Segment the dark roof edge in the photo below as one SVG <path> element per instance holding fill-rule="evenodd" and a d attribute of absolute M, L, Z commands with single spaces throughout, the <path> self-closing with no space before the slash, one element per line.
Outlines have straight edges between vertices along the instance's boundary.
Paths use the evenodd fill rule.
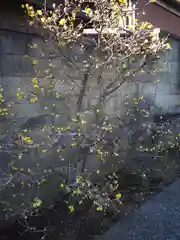
<path fill-rule="evenodd" d="M 163 2 L 168 5 L 172 7 L 173 8 L 177 9 L 177 7 L 179 11 L 180 9 L 180 1 L 178 0 L 161 0 L 161 2 Z"/>
<path fill-rule="evenodd" d="M 179 10 L 177 7 L 175 8 L 171 6 L 173 5 L 169 4 L 168 4 L 163 0 L 158 0 L 154 3 L 156 4 L 168 11 L 172 13 L 172 14 L 177 16 L 180 17 L 180 2 L 179 5 Z M 167 2 L 169 3 L 169 1 Z"/>

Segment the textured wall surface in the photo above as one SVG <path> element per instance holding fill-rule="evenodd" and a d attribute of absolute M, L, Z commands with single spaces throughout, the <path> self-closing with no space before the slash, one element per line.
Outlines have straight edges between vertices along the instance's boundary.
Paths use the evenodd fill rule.
<path fill-rule="evenodd" d="M 40 62 L 40 74 L 38 79 L 41 84 L 48 85 L 49 81 L 43 77 L 45 76 L 43 70 L 47 65 L 49 52 L 54 51 L 50 45 L 45 49 L 44 41 L 38 29 L 30 28 L 26 20 L 23 16 L 21 11 L 16 8 L 5 7 L 0 9 L 0 84 L 4 89 L 4 96 L 6 100 L 14 100 L 16 97 L 16 89 L 21 87 L 21 90 L 26 92 L 32 89 L 31 81 L 35 73 L 35 69 L 25 56 L 30 55 L 35 58 L 40 58 L 40 52 L 45 50 L 45 55 Z M 151 98 L 161 108 L 162 112 L 173 111 L 179 111 L 179 102 L 180 98 L 178 86 L 179 78 L 179 43 L 175 38 L 172 42 L 173 50 L 167 53 L 161 61 L 168 60 L 168 72 L 163 72 L 154 77 L 154 80 L 160 79 L 160 83 L 153 85 L 149 83 L 141 83 L 142 80 L 152 81 L 152 76 L 142 74 L 136 78 L 140 82 L 137 89 L 137 84 L 124 84 L 121 88 L 110 100 L 107 105 L 107 111 L 110 115 L 116 111 L 121 110 L 123 96 L 138 90 L 140 95 L 146 95 Z M 49 100 L 31 104 L 26 101 L 13 105 L 11 113 L 15 113 L 16 119 L 13 114 L 11 120 L 8 126 L 8 132 L 24 123 L 27 119 L 44 113 L 44 107 L 52 102 Z M 69 87 L 71 91 L 72 85 L 68 83 L 68 80 L 75 79 L 77 85 L 75 90 L 79 92 L 81 79 L 82 81 L 83 72 L 76 69 L 70 64 L 67 64 L 66 59 L 62 58 L 52 60 L 52 63 L 58 67 L 53 72 L 57 80 L 57 90 Z M 66 152 L 63 159 L 58 153 L 55 155 L 46 155 L 39 160 L 40 164 L 40 170 L 54 166 L 59 166 L 57 173 L 47 187 L 50 189 L 59 184 L 58 171 L 69 171 L 70 165 L 73 161 L 78 161 L 75 158 L 75 152 L 71 152 L 71 156 Z M 57 111 L 63 115 L 70 108 L 73 114 L 75 108 L 77 99 L 70 98 L 65 104 L 63 101 L 57 103 Z M 91 106 L 92 103 L 96 103 L 99 90 L 96 86 L 91 92 L 87 91 L 86 98 L 84 105 L 86 107 Z M 24 160 L 18 162 L 18 167 L 26 169 L 31 168 L 33 172 L 37 171 L 36 159 L 34 155 L 34 161 L 30 161 L 27 155 Z M 9 155 L 0 155 L 0 164 L 1 172 L 6 172 L 10 161 Z M 87 162 L 87 169 L 95 171 L 99 168 L 99 162 L 91 156 Z M 107 81 L 114 76 L 114 70 L 107 69 L 105 73 L 105 77 Z M 29 48 L 28 44 L 38 44 L 38 50 Z M 67 122 L 69 116 L 61 117 L 62 125 Z M 47 188 L 41 192 L 41 197 L 47 195 Z M 113 161 L 116 165 L 116 159 L 112 159 L 112 163 L 108 165 L 108 171 L 112 166 Z M 65 50 L 65 56 L 73 53 L 69 50 Z M 90 83 L 93 83 L 95 74 L 92 74 Z M 68 159 L 68 162 L 64 162 L 64 159 Z M 36 190 L 32 196 L 36 196 Z M 107 168 L 102 170 L 106 172 Z M 46 131 L 46 136 L 49 134 Z"/>
<path fill-rule="evenodd" d="M 149 83 L 140 83 L 139 86 L 139 91 L 143 94 L 152 98 L 154 103 L 157 105 L 158 112 L 161 108 L 161 111 L 165 113 L 168 112 L 179 112 L 180 91 L 179 84 L 180 80 L 179 75 L 179 66 L 180 60 L 179 62 L 180 43 L 179 41 L 169 37 L 169 41 L 172 47 L 172 50 L 167 52 L 163 55 L 160 58 L 160 64 L 162 67 L 162 71 L 158 73 L 154 76 L 146 75 L 146 77 L 151 79 L 153 81 L 159 80 L 159 83 L 155 84 Z M 163 66 L 164 62 L 168 63 L 167 64 Z"/>
<path fill-rule="evenodd" d="M 30 91 L 32 87 L 31 80 L 35 73 L 35 69 L 25 56 L 30 55 L 35 58 L 41 58 L 40 61 L 40 72 L 38 80 L 40 80 L 41 84 L 49 84 L 48 80 L 44 78 L 44 70 L 48 60 L 47 57 L 53 50 L 51 45 L 45 48 L 44 40 L 38 30 L 29 26 L 21 11 L 17 8 L 5 7 L 1 9 L 0 20 L 0 82 L 5 91 L 5 100 L 12 100 L 16 99 L 16 89 L 20 87 L 22 91 Z M 137 76 L 137 80 L 140 81 L 139 85 L 127 83 L 122 86 L 120 91 L 116 92 L 107 105 L 107 112 L 110 114 L 121 109 L 121 105 L 123 98 L 123 96 L 138 90 L 140 95 L 144 95 L 153 99 L 154 103 L 158 105 L 157 109 L 161 108 L 162 112 L 172 111 L 179 111 L 179 91 L 178 87 L 179 75 L 179 41 L 172 39 L 172 44 L 173 50 L 168 52 L 165 56 L 161 58 L 161 62 L 168 61 L 168 71 L 164 71 L 155 76 L 153 80 L 159 79 L 160 83 L 153 85 L 150 83 L 142 83 L 141 80 L 148 82 L 152 81 L 152 75 L 144 74 Z M 68 81 L 75 79 L 77 84 L 76 89 L 79 92 L 80 83 L 83 76 L 83 73 L 74 68 L 71 64 L 67 63 L 66 58 L 61 58 L 52 59 L 52 64 L 57 66 L 55 67 L 54 74 L 57 80 L 57 89 L 72 88 Z M 49 98 L 46 103 L 45 98 L 42 102 L 31 104 L 27 101 L 13 106 L 12 111 L 17 118 L 15 121 L 16 126 L 20 125 L 29 118 L 44 113 L 44 107 L 50 103 Z M 96 86 L 93 90 L 93 83 L 91 92 L 87 91 L 84 106 L 87 107 L 96 102 L 99 91 Z M 72 113 L 74 112 L 76 99 L 71 99 L 65 103 L 61 104 L 58 101 L 57 108 L 60 113 L 67 113 L 67 109 L 71 106 Z M 104 75 L 107 81 L 112 78 L 114 74 L 114 70 L 107 69 Z M 38 49 L 31 49 L 27 46 L 30 44 L 38 44 Z M 70 55 L 73 53 L 69 50 L 65 50 L 65 55 Z M 95 74 L 92 74 L 90 83 L 94 81 Z M 45 57 L 40 57 L 40 52 L 45 52 Z M 66 116 L 62 122 L 67 122 Z M 11 124 L 11 129 L 14 130 L 14 125 Z"/>

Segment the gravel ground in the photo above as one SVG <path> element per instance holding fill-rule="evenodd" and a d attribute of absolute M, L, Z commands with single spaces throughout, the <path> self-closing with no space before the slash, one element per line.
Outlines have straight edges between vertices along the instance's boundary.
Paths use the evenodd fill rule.
<path fill-rule="evenodd" d="M 180 240 L 180 180 L 178 180 L 168 187 L 164 189 L 161 193 L 154 197 L 132 213 L 123 220 L 119 222 L 112 228 L 99 238 L 99 240 L 160 240 Z"/>

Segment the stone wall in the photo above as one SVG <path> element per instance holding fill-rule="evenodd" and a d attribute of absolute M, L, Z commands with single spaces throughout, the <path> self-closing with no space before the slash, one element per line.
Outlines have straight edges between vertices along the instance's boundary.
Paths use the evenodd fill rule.
<path fill-rule="evenodd" d="M 26 56 L 30 56 L 36 59 L 40 59 L 40 65 L 37 67 L 40 68 L 39 80 L 42 85 L 47 85 L 51 82 L 43 77 L 45 76 L 44 70 L 47 65 L 49 53 L 53 51 L 52 46 L 45 44 L 39 29 L 35 29 L 29 26 L 27 20 L 23 15 L 23 13 L 18 6 L 14 7 L 5 6 L 1 9 L 0 22 L 0 81 L 1 85 L 4 89 L 4 96 L 6 100 L 16 100 L 16 89 L 21 87 L 21 90 L 26 92 L 31 90 L 32 86 L 31 81 L 35 74 L 35 68 Z M 152 74 L 140 74 L 136 80 L 141 83 L 137 84 L 135 80 L 133 83 L 125 83 L 118 92 L 114 94 L 114 95 L 106 105 L 108 114 L 111 114 L 117 111 L 121 114 L 123 97 L 134 92 L 138 92 L 139 95 L 145 95 L 152 99 L 157 106 L 164 111 L 174 111 L 178 108 L 179 96 L 179 92 L 177 87 L 177 82 L 179 77 L 178 73 L 179 55 L 179 41 L 172 39 L 173 50 L 168 52 L 161 61 L 168 60 L 168 72 L 163 72 L 155 76 L 153 80 L 161 79 L 160 83 L 153 85 L 151 84 L 152 78 Z M 69 92 L 74 91 L 68 82 L 75 78 L 77 86 L 75 88 L 78 94 L 80 88 L 80 84 L 83 77 L 83 72 L 78 70 L 71 64 L 67 63 L 66 58 L 59 57 L 51 60 L 52 64 L 56 66 L 53 73 L 57 81 L 57 89 L 63 89 L 69 87 Z M 27 101 L 15 104 L 12 108 L 12 119 L 15 123 L 17 128 L 29 118 L 43 114 L 48 112 L 43 109 L 49 104 L 50 106 L 50 100 L 43 99 L 43 101 L 37 103 L 31 104 Z M 93 84 L 96 74 L 97 73 L 93 73 L 89 82 L 92 83 L 91 92 L 87 91 L 84 106 L 86 107 L 91 106 L 92 103 L 96 103 L 101 85 L 97 89 L 97 84 Z M 57 104 L 58 111 L 67 115 L 67 110 L 71 106 L 72 114 L 76 106 L 77 98 L 70 98 L 65 105 L 63 101 Z M 113 77 L 114 73 L 114 69 L 106 69 L 104 75 L 107 81 Z M 29 45 L 32 45 L 37 43 L 38 47 L 37 49 L 29 48 Z M 72 55 L 72 51 L 65 49 L 65 55 Z M 12 131 L 15 126 L 11 124 Z M 67 122 L 66 116 L 63 122 Z M 41 56 L 42 51 L 45 55 Z M 14 120 L 16 116 L 16 122 Z"/>
<path fill-rule="evenodd" d="M 15 6 L 3 6 L 0 10 L 0 84 L 4 89 L 4 96 L 6 100 L 11 100 L 15 101 L 17 88 L 21 88 L 21 90 L 26 92 L 32 89 L 31 81 L 35 74 L 35 68 L 26 56 L 31 56 L 33 59 L 40 60 L 38 67 L 40 71 L 38 79 L 42 85 L 47 87 L 50 82 L 45 76 L 44 70 L 48 63 L 48 57 L 51 51 L 57 51 L 50 45 L 45 44 L 41 32 L 37 29 L 30 27 L 20 8 L 15 3 Z M 153 111 L 163 112 L 172 111 L 179 111 L 179 89 L 177 88 L 179 79 L 179 41 L 172 39 L 172 44 L 173 50 L 168 52 L 161 61 L 168 60 L 168 71 L 163 71 L 152 79 L 152 75 L 148 74 L 141 74 L 135 79 L 133 83 L 125 83 L 112 97 L 106 106 L 108 114 L 113 114 L 117 111 L 120 116 L 124 110 L 122 103 L 125 95 L 134 93 L 148 97 L 159 107 Z M 46 194 L 53 189 L 57 189 L 61 180 L 60 172 L 69 173 L 71 177 L 75 177 L 72 173 L 74 163 L 78 162 L 76 150 L 68 152 L 68 149 L 63 156 L 57 152 L 43 153 L 38 161 L 39 167 L 37 167 L 37 155 L 33 151 L 30 156 L 25 155 L 17 161 L 16 167 L 27 172 L 29 168 L 36 176 L 36 182 L 40 178 L 46 169 L 56 168 L 56 173 L 50 176 L 49 182 L 40 189 L 38 187 L 32 190 L 31 195 L 31 200 L 38 195 L 42 199 L 49 204 L 53 202 L 52 194 Z M 57 111 L 60 115 L 61 125 L 66 124 L 71 114 L 75 112 L 76 107 L 77 97 L 71 97 L 75 94 L 70 94 L 75 91 L 78 93 L 80 88 L 80 84 L 83 77 L 83 71 L 79 71 L 71 64 L 67 62 L 66 58 L 61 55 L 59 58 L 51 59 L 52 64 L 57 66 L 52 70 L 57 82 L 56 87 L 59 89 L 69 88 L 69 100 L 64 103 L 63 100 L 56 103 Z M 0 122 L 1 128 L 6 127 L 9 133 L 13 132 L 16 127 L 20 127 L 23 124 L 30 118 L 38 116 L 49 112 L 44 109 L 47 105 L 52 107 L 52 103 L 50 99 L 36 102 L 38 103 L 31 104 L 27 101 L 15 104 L 12 108 L 11 112 L 12 116 L 5 121 Z M 85 108 L 97 102 L 97 97 L 100 91 L 101 85 L 97 89 L 97 84 L 94 84 L 96 72 L 90 77 L 91 88 L 89 85 L 90 92 L 87 88 L 86 98 L 83 104 Z M 102 173 L 106 174 L 110 171 L 125 166 L 127 162 L 119 160 L 114 156 L 107 165 L 101 165 L 101 169 Z M 9 164 L 13 162 L 12 156 L 6 153 L 1 153 L 0 158 L 0 176 L 7 172 Z M 85 166 L 89 172 L 95 172 L 100 166 L 100 161 L 90 155 Z M 16 211 L 21 211 L 21 203 L 25 204 L 29 204 L 29 192 L 31 189 L 28 190 L 18 203 Z M 104 76 L 107 82 L 114 76 L 114 69 L 106 69 Z M 44 132 L 43 136 L 39 135 L 38 128 L 34 128 L 36 138 L 43 142 L 43 137 L 47 138 L 49 134 L 48 130 Z M 5 200 L 11 199 L 13 204 L 12 194 L 16 193 L 14 189 L 10 189 L 5 195 Z M 122 129 L 125 131 L 119 134 L 123 140 L 127 137 L 127 133 L 128 129 Z M 76 86 L 72 90 L 72 85 L 67 82 L 76 79 Z M 66 48 L 64 56 L 72 55 L 72 51 Z M 149 81 L 160 79 L 160 83 L 152 85 Z M 38 44 L 37 49 L 29 48 L 29 45 Z M 1 211 L 4 206 L 0 206 L 0 216 L 2 216 Z M 22 177 L 18 176 L 16 180 L 20 181 Z M 81 168 L 81 161 L 78 167 Z M 44 52 L 44 56 L 40 55 Z"/>
<path fill-rule="evenodd" d="M 39 81 L 45 85 L 49 84 L 48 80 L 44 78 L 44 70 L 47 64 L 49 53 L 53 51 L 52 46 L 48 46 L 45 44 L 39 29 L 31 28 L 18 5 L 14 7 L 7 6 L 1 7 L 0 24 L 0 82 L 5 91 L 5 100 L 12 100 L 16 99 L 16 89 L 20 87 L 24 91 L 31 90 L 32 86 L 31 81 L 35 74 L 35 68 L 25 56 L 29 55 L 36 59 L 40 59 L 40 65 L 37 67 L 40 68 Z M 168 71 L 164 71 L 153 77 L 154 81 L 158 79 L 161 80 L 159 84 L 151 85 L 152 78 L 152 74 L 140 74 L 136 80 L 140 82 L 138 86 L 134 80 L 134 83 L 128 84 L 127 83 L 122 86 L 120 91 L 115 94 L 107 104 L 107 112 L 112 113 L 119 110 L 124 95 L 137 91 L 138 91 L 140 95 L 146 95 L 154 99 L 156 104 L 164 111 L 174 111 L 178 108 L 179 96 L 179 91 L 177 87 L 179 75 L 179 41 L 172 38 L 172 42 L 173 50 L 166 53 L 166 55 L 161 58 L 161 61 L 168 61 Z M 66 58 L 54 58 L 51 63 L 56 66 L 56 67 L 53 73 L 57 80 L 57 89 L 71 88 L 71 84 L 68 85 L 68 81 L 74 78 L 77 84 L 76 89 L 78 94 L 81 81 L 83 77 L 83 72 L 76 69 L 71 64 L 67 63 Z M 22 104 L 16 104 L 11 111 L 20 119 L 27 118 L 44 113 L 45 99 L 43 103 L 30 104 L 26 101 Z M 90 80 L 92 84 L 92 92 L 87 91 L 87 96 L 84 104 L 86 107 L 91 105 L 92 102 L 96 103 L 99 90 L 96 84 L 93 90 L 93 84 L 96 73 L 93 73 Z M 107 69 L 104 74 L 107 81 L 112 78 L 114 71 L 113 69 Z M 34 44 L 37 44 L 39 48 L 35 49 L 29 48 L 29 46 Z M 73 54 L 69 50 L 65 50 L 65 55 Z M 75 103 L 75 98 L 66 104 Z M 141 82 L 142 78 L 146 82 L 145 84 Z M 46 53 L 42 58 L 41 52 Z M 68 71 L 69 79 L 66 74 Z M 74 108 L 73 104 L 72 111 Z"/>
<path fill-rule="evenodd" d="M 8 8 L 4 5 L 1 9 L 0 24 L 0 61 L 1 85 L 4 89 L 4 96 L 6 100 L 15 100 L 16 89 L 20 87 L 23 91 L 29 85 L 27 85 L 31 80 L 34 75 L 34 70 L 32 65 L 29 61 L 25 56 L 29 54 L 29 49 L 28 45 L 32 42 L 34 38 L 41 39 L 40 34 L 28 26 L 27 22 L 18 6 L 8 6 Z M 20 106 L 16 105 L 18 109 L 14 111 L 17 117 L 22 117 L 30 115 L 34 115 L 38 110 L 38 106 L 33 105 L 33 106 L 24 107 L 28 103 L 21 105 L 24 111 L 18 110 Z"/>
<path fill-rule="evenodd" d="M 40 59 L 40 74 L 38 80 L 46 86 L 51 82 L 43 77 L 45 76 L 43 71 L 48 62 L 48 57 L 50 52 L 54 51 L 51 45 L 47 46 L 44 41 L 41 34 L 38 29 L 35 29 L 29 26 L 27 21 L 22 12 L 17 6 L 13 7 L 5 6 L 0 9 L 0 84 L 4 89 L 4 96 L 6 100 L 11 100 L 15 101 L 16 97 L 16 89 L 21 87 L 21 90 L 26 92 L 31 90 L 32 86 L 31 81 L 35 73 L 35 69 L 25 56 L 29 55 L 36 59 Z M 153 85 L 147 82 L 152 81 L 152 75 L 139 75 L 136 80 L 140 83 L 127 83 L 122 86 L 120 91 L 114 94 L 106 106 L 108 114 L 114 114 L 116 111 L 122 114 L 122 102 L 125 95 L 135 92 L 141 95 L 147 96 L 153 100 L 163 112 L 172 111 L 176 111 L 179 107 L 179 91 L 177 87 L 179 79 L 179 42 L 172 38 L 173 50 L 167 53 L 163 60 L 168 61 L 168 72 L 165 71 L 154 77 L 154 80 L 161 80 L 159 84 Z M 48 112 L 43 108 L 47 105 L 51 105 L 49 98 L 46 103 L 45 98 L 43 101 L 31 104 L 27 101 L 15 104 L 12 108 L 11 114 L 13 114 L 5 123 L 6 129 L 8 125 L 8 132 L 13 132 L 14 128 L 19 127 L 30 118 L 38 116 Z M 47 195 L 47 189 L 58 187 L 60 179 L 59 171 L 70 172 L 70 165 L 79 160 L 75 158 L 75 152 L 71 152 L 71 156 L 65 153 L 64 159 L 58 153 L 55 155 L 48 155 L 44 154 L 39 161 L 40 167 L 37 171 L 43 171 L 48 168 L 58 165 L 57 172 L 48 186 L 41 192 L 41 199 Z M 76 79 L 76 84 L 75 91 L 79 92 L 81 81 L 83 77 L 83 72 L 74 68 L 71 64 L 67 65 L 66 59 L 61 57 L 52 60 L 52 64 L 56 66 L 53 73 L 57 80 L 57 89 L 63 89 L 69 87 L 70 93 L 72 85 L 67 83 L 69 79 Z M 67 108 L 70 116 L 75 110 L 77 98 L 70 98 L 65 104 L 63 101 L 57 103 L 57 112 L 62 113 L 61 118 L 62 124 L 66 124 L 68 119 Z M 94 77 L 97 73 L 93 73 L 91 77 L 92 88 L 91 92 L 87 91 L 84 106 L 87 107 L 96 102 L 99 94 L 99 90 L 97 86 L 93 88 Z M 30 158 L 26 156 L 23 161 L 18 161 L 18 168 L 23 168 L 27 171 L 28 167 L 35 173 L 37 170 L 36 159 L 30 162 Z M 0 162 L 0 167 L 2 172 L 8 171 L 8 165 L 12 159 L 9 155 L 1 155 Z M 88 159 L 86 167 L 90 171 L 96 171 L 101 163 L 92 157 Z M 102 172 L 106 173 L 117 166 L 119 164 L 115 158 L 106 165 L 102 165 Z M 107 69 L 104 75 L 107 81 L 114 75 L 114 70 Z M 29 45 L 37 44 L 39 48 L 35 49 L 29 48 Z M 65 55 L 72 54 L 72 51 L 65 49 Z M 147 81 L 142 84 L 142 79 Z M 2 129 L 4 122 L 1 122 Z M 33 196 L 37 196 L 35 191 Z M 41 56 L 42 51 L 45 55 Z M 66 75 L 68 71 L 69 76 Z M 35 128 L 36 134 L 37 129 Z M 123 162 L 122 167 L 125 163 Z"/>
<path fill-rule="evenodd" d="M 139 86 L 139 93 L 152 98 L 154 103 L 157 107 L 156 111 L 154 108 L 155 113 L 165 113 L 170 112 L 172 113 L 179 112 L 180 89 L 179 86 L 179 65 L 180 61 L 179 58 L 180 48 L 180 44 L 179 40 L 176 39 L 172 37 L 173 38 L 169 38 L 169 41 L 172 47 L 172 50 L 168 51 L 160 57 L 160 65 L 162 66 L 162 70 L 153 76 L 147 75 L 146 74 L 147 80 L 157 81 L 158 79 L 158 84 L 146 83 L 140 83 Z M 166 65 L 163 64 L 166 62 Z"/>
<path fill-rule="evenodd" d="M 4 97 L 6 101 L 17 101 L 16 92 L 18 88 L 25 92 L 30 91 L 32 87 L 31 81 L 35 74 L 35 68 L 26 56 L 29 55 L 35 59 L 40 59 L 40 65 L 38 65 L 40 72 L 38 79 L 42 85 L 48 86 L 50 80 L 44 78 L 44 70 L 47 65 L 49 53 L 56 50 L 50 45 L 46 45 L 40 31 L 29 26 L 27 20 L 16 3 L 15 6 L 3 6 L 0 10 L 0 84 L 4 91 Z M 3 176 L 8 172 L 9 167 L 16 161 L 15 168 L 22 169 L 27 173 L 30 170 L 36 177 L 35 182 L 30 189 L 26 184 L 23 191 L 9 186 L 3 193 L 3 201 L 8 202 L 16 208 L 11 212 L 20 212 L 37 196 L 41 199 L 46 206 L 51 204 L 62 179 L 61 172 L 69 173 L 70 178 L 74 177 L 74 164 L 78 162 L 76 151 L 65 151 L 63 155 L 52 149 L 48 153 L 44 152 L 40 158 L 35 151 L 30 151 L 29 155 L 25 152 L 22 156 L 17 153 L 13 155 L 6 152 L 1 154 L 0 159 L 0 184 L 6 183 L 6 177 Z M 30 105 L 28 101 L 17 102 L 12 107 L 10 113 L 6 120 L 1 122 L 1 129 L 7 129 L 8 137 L 7 142 L 12 141 L 13 132 L 15 128 L 19 128 L 30 118 L 36 117 L 48 112 L 44 109 L 47 105 L 52 107 L 51 99 L 36 102 Z M 79 71 L 70 64 L 67 65 L 66 57 L 56 58 L 52 60 L 52 64 L 56 66 L 53 73 L 57 81 L 56 89 L 63 89 L 69 87 L 70 93 L 72 85 L 67 83 L 69 79 L 75 79 L 77 84 L 75 91 L 78 93 L 80 89 L 80 84 L 83 77 L 83 71 Z M 75 112 L 77 98 L 70 97 L 64 104 L 63 100 L 57 103 L 57 110 L 60 115 L 60 122 L 63 126 L 67 121 L 68 114 Z M 93 87 L 92 91 L 87 93 L 86 100 L 83 104 L 86 107 L 96 103 L 99 89 Z M 99 168 L 100 162 L 92 156 L 88 159 L 86 167 L 88 171 L 95 172 Z M 54 168 L 55 174 L 49 174 L 48 183 L 39 188 L 37 184 L 45 171 Z M 119 93 L 114 100 L 111 100 L 107 110 L 110 113 L 114 112 L 115 108 L 117 109 L 123 96 Z M 26 183 L 31 180 L 31 176 L 20 174 L 14 178 L 13 183 L 20 183 L 23 179 Z M 34 128 L 35 138 L 39 138 L 43 142 L 43 137 L 47 139 L 49 134 L 48 130 L 44 132 L 43 136 L 39 136 L 38 128 Z M 5 212 L 6 204 L 0 204 L 0 227 L 1 221 L 5 216 Z M 108 80 L 113 74 L 113 70 L 107 70 L 105 74 Z M 33 43 L 38 45 L 38 49 L 29 48 Z M 65 55 L 72 54 L 72 51 L 65 49 Z M 18 201 L 15 197 L 16 193 L 21 196 Z M 109 163 L 107 170 L 109 171 L 113 164 Z M 90 83 L 93 83 L 94 79 L 92 75 Z M 45 56 L 41 56 L 41 52 L 44 52 Z M 53 190 L 52 195 L 47 193 Z M 123 89 L 124 93 L 126 88 L 124 85 Z M 117 161 L 113 158 L 112 162 Z"/>

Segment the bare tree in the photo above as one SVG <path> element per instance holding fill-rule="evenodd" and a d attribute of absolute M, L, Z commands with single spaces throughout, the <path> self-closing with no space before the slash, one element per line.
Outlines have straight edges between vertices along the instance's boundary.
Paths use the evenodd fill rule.
<path fill-rule="evenodd" d="M 33 58 L 33 64 L 37 67 L 36 74 L 32 79 L 31 90 L 24 92 L 19 89 L 17 93 L 17 101 L 26 100 L 32 104 L 39 103 L 44 111 L 42 115 L 24 122 L 9 136 L 13 138 L 12 144 L 7 143 L 7 150 L 16 156 L 11 165 L 11 174 L 2 186 L 4 192 L 10 186 L 16 187 L 17 192 L 23 196 L 12 206 L 5 207 L 8 213 L 21 211 L 28 208 L 32 210 L 47 202 L 50 204 L 53 194 L 59 187 L 69 192 L 74 202 L 69 205 L 69 210 L 73 213 L 77 197 L 80 204 L 87 198 L 92 200 L 93 205 L 99 212 L 112 205 L 116 210 L 116 206 L 108 195 L 114 191 L 114 197 L 118 202 L 121 196 L 118 190 L 115 171 L 123 166 L 110 164 L 113 158 L 119 159 L 125 156 L 131 147 L 130 140 L 130 131 L 127 126 L 136 118 L 132 113 L 132 104 L 124 106 L 126 90 L 130 84 L 138 85 L 136 76 L 143 71 L 153 72 L 157 67 L 157 55 L 169 48 L 166 39 L 160 39 L 151 23 L 139 22 L 134 18 L 134 25 L 127 25 L 126 20 L 132 16 L 133 9 L 128 8 L 126 0 L 119 1 L 95 0 L 92 7 L 83 7 L 82 1 L 71 2 L 67 0 L 65 6 L 54 4 L 51 10 L 40 9 L 36 10 L 27 4 L 23 7 L 27 12 L 30 23 L 42 30 L 42 34 L 46 37 L 45 42 L 46 50 L 42 56 L 46 56 L 48 60 L 47 65 L 39 68 L 41 61 Z M 105 185 L 97 187 L 92 183 L 98 179 L 103 179 L 106 174 L 112 175 Z M 135 106 L 147 100 L 142 96 L 134 96 L 131 100 Z M 140 106 L 141 114 L 146 115 L 148 110 Z M 116 109 L 112 109 L 115 100 L 118 104 Z M 43 72 L 44 78 L 39 77 Z M 54 189 L 52 195 L 47 191 L 52 191 Z M 25 188 L 24 193 L 20 186 Z"/>

